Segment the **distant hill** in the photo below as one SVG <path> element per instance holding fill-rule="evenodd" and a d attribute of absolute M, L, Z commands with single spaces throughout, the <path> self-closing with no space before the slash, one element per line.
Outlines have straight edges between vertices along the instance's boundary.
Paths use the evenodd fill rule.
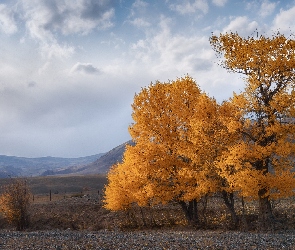
<path fill-rule="evenodd" d="M 123 154 L 124 154 L 126 145 L 134 145 L 133 141 L 129 141 L 127 142 L 122 144 L 114 148 L 108 152 L 104 154 L 94 162 L 87 164 L 83 166 L 74 166 L 60 170 L 49 173 L 51 175 L 58 175 L 77 174 L 82 175 L 95 174 L 99 174 L 103 173 L 104 174 L 108 172 L 111 166 L 118 162 L 122 162 Z"/>
<path fill-rule="evenodd" d="M 111 150 L 102 156 L 94 162 L 87 165 L 85 167 L 82 171 L 82 169 L 77 173 L 84 174 L 89 174 L 106 173 L 109 171 L 111 166 L 119 162 L 122 162 L 124 152 L 125 152 L 126 145 L 134 145 L 134 142 L 130 141 L 127 142 L 116 147 Z"/>
<path fill-rule="evenodd" d="M 93 162 L 100 158 L 104 154 L 98 154 L 90 156 L 75 158 L 71 158 L 49 157 L 31 158 L 21 157 L 12 156 L 0 155 L 0 178 L 6 178 L 10 176 L 12 177 L 17 176 L 37 176 L 41 175 L 45 173 L 54 173 L 54 171 L 65 168 L 75 166 L 83 166 Z"/>

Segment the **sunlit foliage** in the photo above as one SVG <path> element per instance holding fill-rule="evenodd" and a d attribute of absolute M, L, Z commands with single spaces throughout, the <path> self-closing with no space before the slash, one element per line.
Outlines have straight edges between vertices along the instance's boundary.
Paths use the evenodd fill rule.
<path fill-rule="evenodd" d="M 243 135 L 243 140 L 239 141 L 228 150 L 220 164 L 223 174 L 235 189 L 240 192 L 242 196 L 254 198 L 259 200 L 262 220 L 269 221 L 272 216 L 270 208 L 269 199 L 293 195 L 293 190 L 295 186 L 293 170 L 294 165 L 295 141 L 295 111 L 294 100 L 295 94 L 294 90 L 295 84 L 295 41 L 280 34 L 275 35 L 269 38 L 263 36 L 243 38 L 234 33 L 217 36 L 212 36 L 210 40 L 212 47 L 219 55 L 225 57 L 221 64 L 230 71 L 244 74 L 246 86 L 242 93 L 234 95 L 231 100 L 232 104 L 240 110 L 241 116 L 240 124 L 234 124 L 230 129 L 238 131 Z"/>
<path fill-rule="evenodd" d="M 164 204 L 176 200 L 188 211 L 197 207 L 197 201 L 210 194 L 221 193 L 224 200 L 236 224 L 233 194 L 237 193 L 241 198 L 259 200 L 261 226 L 266 227 L 271 224 L 273 217 L 270 200 L 294 195 L 295 131 L 295 41 L 280 34 L 269 38 L 262 36 L 243 38 L 235 33 L 212 35 L 209 43 L 221 59 L 221 65 L 230 72 L 243 73 L 245 82 L 245 90 L 238 94 L 234 93 L 232 98 L 219 104 L 200 90 L 193 79 L 188 76 L 164 83 L 158 82 L 142 89 L 134 98 L 132 117 L 135 123 L 128 128 L 136 146 L 128 146 L 122 163 L 114 166 L 108 176 L 109 182 L 106 188 L 105 205 L 108 209 L 114 210 L 127 209 L 135 202 L 140 206 L 154 205 L 160 203 Z"/>
<path fill-rule="evenodd" d="M 10 184 L 3 187 L 4 191 L 0 198 L 0 211 L 6 218 L 10 223 L 16 226 L 17 230 L 22 230 L 29 226 L 29 208 L 30 204 L 31 194 L 27 185 L 26 181 L 21 179 L 12 179 Z"/>

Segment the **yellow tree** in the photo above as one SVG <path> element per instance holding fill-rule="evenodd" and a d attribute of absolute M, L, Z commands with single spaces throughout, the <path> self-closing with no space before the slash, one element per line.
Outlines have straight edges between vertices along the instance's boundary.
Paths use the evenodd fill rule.
<path fill-rule="evenodd" d="M 134 124 L 130 126 L 129 131 L 136 145 L 133 147 L 128 147 L 124 156 L 124 162 L 118 165 L 115 169 L 124 168 L 125 174 L 131 168 L 135 168 L 132 172 L 133 177 L 128 179 L 142 179 L 140 185 L 134 186 L 132 193 L 134 193 L 132 200 L 140 205 L 151 204 L 166 203 L 173 200 L 180 203 L 187 217 L 191 221 L 197 221 L 197 211 L 196 200 L 183 200 L 183 192 L 179 188 L 181 180 L 180 170 L 191 163 L 185 156 L 180 156 L 177 149 L 181 141 L 187 140 L 186 135 L 190 125 L 189 120 L 197 106 L 197 99 L 202 95 L 199 88 L 191 77 L 187 76 L 173 81 L 163 83 L 157 82 L 151 85 L 147 88 L 142 89 L 140 93 L 135 96 L 133 106 L 132 104 Z M 109 184 L 106 189 L 110 194 L 112 191 Z"/>
<path fill-rule="evenodd" d="M 128 147 L 124 155 L 124 161 L 113 168 L 108 177 L 110 182 L 106 188 L 106 207 L 113 210 L 124 209 L 134 202 L 141 206 L 176 201 L 181 205 L 189 222 L 198 223 L 197 201 L 205 195 L 219 191 L 223 193 L 224 201 L 230 210 L 235 225 L 237 220 L 234 208 L 232 190 L 229 189 L 225 179 L 219 176 L 216 163 L 230 141 L 234 140 L 235 136 L 229 136 L 228 128 L 224 124 L 232 123 L 236 120 L 232 117 L 233 107 L 229 103 L 217 104 L 215 100 L 202 93 L 199 88 L 191 77 L 186 77 L 164 83 L 157 82 L 142 90 L 134 99 L 132 116 L 135 122 L 129 129 L 131 135 L 136 145 Z"/>
<path fill-rule="evenodd" d="M 280 34 L 275 35 L 269 38 L 264 36 L 243 38 L 236 33 L 228 33 L 210 37 L 210 43 L 219 56 L 223 56 L 222 66 L 230 71 L 245 74 L 246 89 L 240 94 L 234 94 L 232 102 L 237 108 L 242 118 L 239 124 L 230 124 L 232 130 L 239 132 L 243 137 L 235 145 L 231 146 L 219 164 L 224 176 L 235 189 L 241 192 L 241 195 L 259 200 L 260 217 L 261 227 L 268 228 L 274 220 L 269 199 L 292 195 L 295 187 L 294 176 L 291 170 L 294 166 L 294 159 L 295 146 L 294 142 L 295 128 L 294 120 L 295 114 L 294 98 L 295 76 L 295 41 Z"/>
<path fill-rule="evenodd" d="M 141 150 L 140 152 L 138 147 L 127 145 L 126 148 L 123 159 L 123 162 L 113 165 L 107 176 L 108 180 L 108 184 L 105 189 L 105 194 L 104 198 L 105 208 L 115 211 L 120 210 L 127 210 L 131 207 L 134 202 L 142 206 L 148 205 L 149 197 L 153 195 L 149 192 L 147 192 L 148 187 L 147 178 L 148 177 L 147 170 L 148 166 L 144 165 L 144 160 L 139 157 L 140 156 L 142 157 L 144 152 Z"/>
<path fill-rule="evenodd" d="M 228 128 L 229 123 L 235 126 L 239 123 L 239 117 L 236 113 L 236 108 L 229 102 L 225 102 L 218 104 L 215 100 L 204 95 L 199 98 L 197 108 L 192 116 L 190 120 L 190 129 L 188 132 L 187 140 L 182 142 L 179 148 L 180 155 L 186 155 L 192 163 L 181 170 L 183 177 L 181 188 L 184 193 L 183 197 L 198 199 L 205 195 L 216 193 L 221 193 L 225 204 L 231 214 L 233 224 L 237 227 L 238 219 L 235 211 L 233 190 L 225 178 L 220 175 L 218 164 L 225 152 L 241 138 L 240 134 Z"/>

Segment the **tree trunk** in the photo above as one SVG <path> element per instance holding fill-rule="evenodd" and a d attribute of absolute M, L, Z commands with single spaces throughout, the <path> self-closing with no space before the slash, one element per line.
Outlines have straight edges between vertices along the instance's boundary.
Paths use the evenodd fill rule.
<path fill-rule="evenodd" d="M 269 198 L 269 195 L 267 195 L 268 190 L 266 188 L 262 188 L 258 191 L 259 203 L 259 226 L 261 230 L 265 231 L 272 230 L 274 225 L 274 218 Z M 269 171 L 269 158 L 268 158 L 264 161 L 260 160 L 255 163 L 256 169 L 262 171 L 266 175 Z"/>
<path fill-rule="evenodd" d="M 274 222 L 274 217 L 272 211 L 271 204 L 269 198 L 269 196 L 265 196 L 266 191 L 265 189 L 261 189 L 260 191 L 259 189 L 259 226 L 261 230 L 266 231 L 273 230 Z"/>
<path fill-rule="evenodd" d="M 194 198 L 194 200 L 188 202 L 188 205 L 187 203 L 183 201 L 179 201 L 180 204 L 184 213 L 189 224 L 193 225 L 197 225 L 199 223 L 198 210 L 197 206 L 197 202 Z"/>
<path fill-rule="evenodd" d="M 139 206 L 139 208 L 140 210 L 143 223 L 143 226 L 146 227 L 147 227 L 147 225 L 144 214 L 142 207 Z"/>
<path fill-rule="evenodd" d="M 242 221 L 241 225 L 241 229 L 244 231 L 248 231 L 248 225 L 247 220 L 245 214 L 245 205 L 244 198 L 242 195 L 241 199 L 242 207 L 242 218 L 241 223 Z"/>
<path fill-rule="evenodd" d="M 238 224 L 238 218 L 235 211 L 234 202 L 234 197 L 233 193 L 229 193 L 225 191 L 222 191 L 222 195 L 224 202 L 228 209 L 231 215 L 232 221 L 232 225 L 233 223 L 234 228 L 236 228 Z"/>

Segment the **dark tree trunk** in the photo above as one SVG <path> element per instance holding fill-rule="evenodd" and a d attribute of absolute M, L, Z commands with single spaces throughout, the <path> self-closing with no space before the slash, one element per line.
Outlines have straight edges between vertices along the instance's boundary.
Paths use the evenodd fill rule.
<path fill-rule="evenodd" d="M 188 220 L 189 224 L 194 225 L 198 224 L 199 222 L 198 209 L 197 205 L 197 201 L 195 199 L 193 200 L 188 202 L 188 205 L 187 203 L 183 201 L 179 201 L 180 205 L 181 205 L 182 209 L 183 210 L 187 220 Z"/>
<path fill-rule="evenodd" d="M 265 188 L 263 188 L 258 191 L 259 203 L 259 226 L 261 230 L 265 231 L 272 230 L 274 225 L 274 217 L 272 211 L 271 204 L 269 199 L 269 195 L 267 194 L 268 190 Z M 269 163 L 269 159 L 268 158 L 264 161 L 260 160 L 255 163 L 255 165 L 256 169 L 262 171 L 266 175 L 269 171 L 268 167 Z"/>
<path fill-rule="evenodd" d="M 265 196 L 266 192 L 268 192 L 264 189 L 260 189 L 262 190 L 259 190 L 259 225 L 260 229 L 264 231 L 273 230 L 274 222 L 274 217 L 272 211 L 271 204 L 269 198 L 269 196 Z"/>
<path fill-rule="evenodd" d="M 241 229 L 244 231 L 247 231 L 248 229 L 248 225 L 245 212 L 245 205 L 244 198 L 242 195 L 241 199 L 242 207 L 242 218 L 241 223 L 242 221 L 241 225 Z"/>
<path fill-rule="evenodd" d="M 146 227 L 147 227 L 147 225 L 144 214 L 142 207 L 139 207 L 142 219 L 143 223 L 143 226 Z"/>
<path fill-rule="evenodd" d="M 234 228 L 236 228 L 238 224 L 238 219 L 237 215 L 235 211 L 234 201 L 234 197 L 233 193 L 229 193 L 225 191 L 222 191 L 222 195 L 224 202 L 228 209 L 231 215 L 232 221 Z"/>

